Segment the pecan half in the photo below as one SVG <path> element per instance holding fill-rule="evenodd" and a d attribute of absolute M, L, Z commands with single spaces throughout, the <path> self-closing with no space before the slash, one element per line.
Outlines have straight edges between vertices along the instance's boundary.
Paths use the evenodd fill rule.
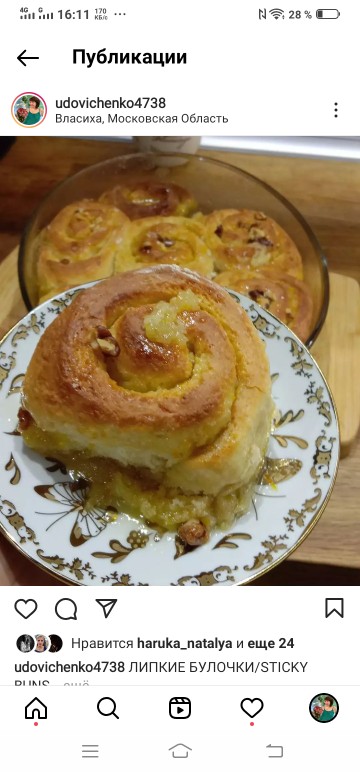
<path fill-rule="evenodd" d="M 170 240 L 172 239 L 161 237 L 163 236 L 158 236 L 157 240 L 165 246 L 167 247 L 171 247 L 174 245 L 174 241 Z"/>
<path fill-rule="evenodd" d="M 29 411 L 21 407 L 18 412 L 18 428 L 20 431 L 24 431 L 29 428 L 34 421 L 33 417 Z"/>
<path fill-rule="evenodd" d="M 97 338 L 102 339 L 112 337 L 110 330 L 106 327 L 102 325 L 98 325 L 96 329 L 97 333 Z"/>
<path fill-rule="evenodd" d="M 104 337 L 97 337 L 95 341 L 91 345 L 95 350 L 98 346 L 102 352 L 106 356 L 117 357 L 120 352 L 120 347 L 116 339 L 111 335 Z"/>
<path fill-rule="evenodd" d="M 259 237 L 257 238 L 252 238 L 248 240 L 248 243 L 258 243 L 264 246 L 270 247 L 274 246 L 273 242 L 267 238 L 265 237 Z"/>
<path fill-rule="evenodd" d="M 259 296 L 265 297 L 265 292 L 261 290 L 250 290 L 248 294 L 250 298 L 256 302 Z"/>
<path fill-rule="evenodd" d="M 178 530 L 178 534 L 183 541 L 190 546 L 199 546 L 206 543 L 208 541 L 209 535 L 207 528 L 204 524 L 197 520 L 190 520 L 180 526 Z"/>

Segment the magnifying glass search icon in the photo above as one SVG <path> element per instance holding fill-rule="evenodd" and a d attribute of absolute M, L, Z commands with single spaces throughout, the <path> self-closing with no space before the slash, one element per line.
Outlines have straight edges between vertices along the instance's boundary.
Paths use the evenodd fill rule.
<path fill-rule="evenodd" d="M 106 717 L 113 715 L 117 720 L 120 717 L 116 713 L 116 703 L 114 699 L 107 697 L 100 699 L 97 704 L 97 709 L 100 714 Z"/>

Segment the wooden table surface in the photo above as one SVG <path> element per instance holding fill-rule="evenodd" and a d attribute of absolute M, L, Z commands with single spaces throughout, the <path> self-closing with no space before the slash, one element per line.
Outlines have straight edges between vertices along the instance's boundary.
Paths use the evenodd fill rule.
<path fill-rule="evenodd" d="M 351 276 L 360 281 L 360 163 L 339 161 L 209 152 L 205 154 L 232 163 L 259 177 L 274 187 L 294 204 L 309 222 L 322 246 L 328 260 L 330 270 Z M 0 263 L 17 244 L 24 227 L 33 210 L 45 195 L 56 183 L 86 166 L 131 151 L 131 144 L 115 142 L 59 138 L 19 137 L 0 161 Z M 276 569 L 254 584 L 360 585 L 360 444 L 359 437 L 349 456 L 341 461 L 337 479 L 331 499 L 318 525 L 294 554 Z M 50 585 L 59 583 L 26 561 L 1 535 L 0 540 L 0 585 Z M 8 304 L 0 310 L 0 334 L 4 333 L 24 313 L 24 306 L 18 300 L 13 309 L 13 299 L 9 298 Z"/>

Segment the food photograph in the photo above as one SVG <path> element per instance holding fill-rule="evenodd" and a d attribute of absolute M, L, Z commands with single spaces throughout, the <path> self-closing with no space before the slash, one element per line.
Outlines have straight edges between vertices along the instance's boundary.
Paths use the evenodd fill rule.
<path fill-rule="evenodd" d="M 0 139 L 0 436 L 0 585 L 113 586 L 360 585 L 359 457 L 360 225 L 360 165 L 355 152 L 344 159 L 335 140 L 321 153 L 308 143 L 295 152 L 283 142 L 269 150 L 259 139 L 249 148 L 241 138 L 185 138 L 144 143 L 145 138 L 89 139 L 49 137 Z"/>

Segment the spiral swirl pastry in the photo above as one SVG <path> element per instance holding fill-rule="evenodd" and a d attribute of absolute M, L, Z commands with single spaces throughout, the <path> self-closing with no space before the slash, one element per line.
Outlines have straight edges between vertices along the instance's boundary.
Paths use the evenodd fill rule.
<path fill-rule="evenodd" d="M 305 283 L 292 277 L 274 270 L 252 271 L 233 269 L 217 274 L 216 281 L 223 286 L 231 288 L 250 297 L 258 304 L 275 315 L 279 319 L 289 326 L 302 341 L 306 342 L 311 330 L 313 304 L 310 291 Z"/>
<path fill-rule="evenodd" d="M 129 222 L 126 216 L 113 206 L 88 199 L 84 199 L 69 205 L 62 209 L 42 233 L 40 237 L 37 268 L 39 294 L 41 299 L 54 294 L 65 288 L 67 289 L 83 283 L 107 277 L 113 273 L 115 256 L 122 243 L 124 226 Z"/>
<path fill-rule="evenodd" d="M 114 276 L 80 293 L 69 307 L 58 316 L 41 337 L 25 376 L 23 391 L 23 408 L 30 420 L 21 425 L 25 442 L 43 454 L 70 458 L 72 464 L 93 482 L 95 500 L 105 505 L 122 506 L 164 529 L 179 530 L 181 537 L 190 544 L 202 544 L 213 526 L 227 526 L 244 506 L 266 449 L 272 414 L 269 367 L 263 344 L 246 314 L 223 288 L 194 273 L 173 266 L 161 265 Z"/>
<path fill-rule="evenodd" d="M 166 216 L 172 215 L 187 216 L 193 213 L 197 207 L 196 201 L 192 197 L 187 190 L 177 184 L 156 182 L 148 180 L 141 180 L 136 182 L 119 185 L 106 192 L 100 197 L 100 201 L 117 207 L 125 213 L 131 220 L 159 215 Z"/>
<path fill-rule="evenodd" d="M 303 278 L 301 257 L 294 243 L 285 231 L 272 219 L 261 212 L 245 209 L 239 210 L 228 209 L 216 211 L 205 217 L 205 225 L 207 233 L 207 240 L 215 258 L 215 269 L 221 271 L 233 268 L 240 268 L 250 270 L 259 270 L 265 268 L 279 270 L 298 279 Z"/>
<path fill-rule="evenodd" d="M 140 219 L 132 222 L 126 229 L 123 248 L 116 261 L 116 271 L 120 272 L 125 270 L 161 264 L 173 264 L 195 271 L 210 278 L 213 274 L 213 257 L 206 241 L 205 228 L 201 222 L 183 217 L 153 217 Z"/>

